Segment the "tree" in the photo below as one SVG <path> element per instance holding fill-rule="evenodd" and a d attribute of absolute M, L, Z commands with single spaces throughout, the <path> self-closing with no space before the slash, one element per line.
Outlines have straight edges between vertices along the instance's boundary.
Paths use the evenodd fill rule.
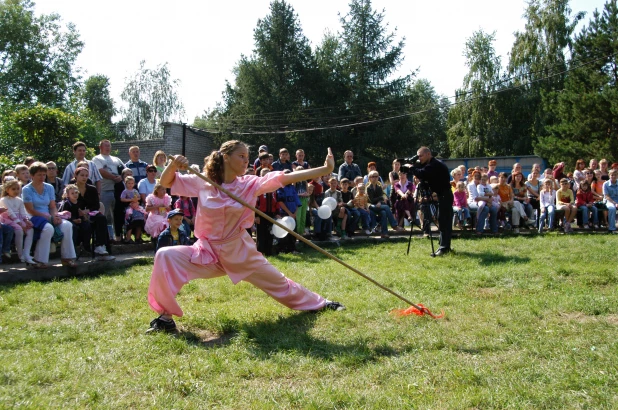
<path fill-rule="evenodd" d="M 349 5 L 350 9 L 347 15 L 341 18 L 342 32 L 340 32 L 342 68 L 346 83 L 345 103 L 348 108 L 348 117 L 359 122 L 377 119 L 384 116 L 383 112 L 386 108 L 393 114 L 392 107 L 398 107 L 401 113 L 404 100 L 404 94 L 412 75 L 390 79 L 403 60 L 404 38 L 395 43 L 395 32 L 388 32 L 388 25 L 384 23 L 384 14 L 373 11 L 370 0 L 352 0 Z M 345 142 L 348 148 L 352 147 L 359 156 L 363 156 L 365 150 L 376 144 L 381 135 L 375 132 L 377 127 L 370 125 L 349 129 L 349 134 Z"/>
<path fill-rule="evenodd" d="M 522 112 L 515 115 L 526 121 L 526 125 L 520 138 L 530 139 L 533 146 L 537 140 L 547 135 L 547 127 L 555 123 L 556 119 L 548 108 L 556 102 L 550 92 L 562 89 L 566 75 L 566 59 L 565 52 L 571 50 L 573 33 L 579 20 L 583 18 L 585 13 L 577 13 L 571 21 L 571 10 L 569 6 L 569 0 L 529 0 L 525 15 L 527 21 L 524 31 L 515 33 L 515 41 L 510 55 L 509 68 L 509 73 L 513 76 L 512 85 L 522 87 L 522 92 L 526 92 L 521 104 L 514 107 Z"/>
<path fill-rule="evenodd" d="M 30 0 L 0 0 L 0 95 L 5 96 L 5 101 L 15 104 L 41 104 L 59 107 L 64 105 L 70 96 L 78 87 L 78 70 L 73 69 L 75 62 L 84 45 L 75 27 L 70 23 L 63 27 L 60 16 L 56 14 L 42 15 L 37 18 L 34 14 L 34 3 Z"/>
<path fill-rule="evenodd" d="M 618 8 L 616 0 L 609 0 L 605 5 L 602 13 L 595 11 L 588 27 L 584 27 L 579 35 L 575 36 L 572 58 L 569 63 L 570 70 L 564 84 L 564 89 L 553 94 L 557 104 L 550 106 L 557 120 L 555 124 L 549 127 L 549 135 L 539 140 L 535 148 L 539 154 L 554 162 L 566 160 L 574 164 L 577 159 L 590 157 L 618 159 Z"/>
<path fill-rule="evenodd" d="M 126 123 L 125 134 L 125 139 L 151 139 L 162 135 L 161 123 L 168 121 L 179 120 L 184 113 L 184 107 L 178 96 L 177 88 L 180 80 L 172 79 L 166 63 L 158 66 L 154 69 L 145 68 L 145 60 L 142 60 L 138 71 L 126 83 L 120 98 L 128 105 L 121 108 L 122 121 Z"/>
<path fill-rule="evenodd" d="M 72 144 L 80 139 L 80 130 L 84 125 L 83 121 L 77 116 L 66 112 L 58 108 L 53 108 L 40 105 L 19 109 L 8 115 L 7 127 L 2 130 L 3 137 L 0 141 L 0 150 L 11 155 L 2 161 L 9 164 L 20 162 L 26 156 L 32 156 L 43 161 L 54 160 L 61 167 L 74 159 L 70 148 Z"/>
<path fill-rule="evenodd" d="M 103 75 L 95 75 L 88 78 L 84 83 L 81 95 L 85 108 L 91 113 L 93 117 L 102 122 L 111 125 L 112 121 L 112 117 L 116 114 L 116 110 L 114 106 L 114 102 L 110 94 L 109 86 L 110 87 L 109 78 Z"/>
<path fill-rule="evenodd" d="M 287 145 L 290 136 L 280 132 L 303 124 L 306 117 L 305 110 L 312 106 L 312 80 L 315 63 L 311 49 L 292 6 L 286 2 L 277 0 L 271 3 L 269 16 L 259 20 L 254 31 L 254 49 L 251 57 L 242 56 L 234 70 L 236 77 L 233 85 L 228 83 L 224 95 L 224 102 L 219 119 L 225 129 L 242 129 L 250 131 L 265 132 L 273 131 L 272 134 L 262 134 L 246 137 L 247 141 L 256 144 L 264 143 L 268 145 L 281 147 Z"/>
<path fill-rule="evenodd" d="M 448 124 L 448 143 L 450 150 L 454 156 L 474 157 L 501 154 L 501 137 L 506 131 L 501 122 L 502 116 L 498 109 L 498 96 L 494 93 L 499 89 L 501 62 L 494 49 L 495 33 L 487 34 L 482 29 L 472 35 L 466 42 L 464 53 L 469 71 L 464 78 L 462 89 L 456 91 L 456 105 L 449 111 Z"/>

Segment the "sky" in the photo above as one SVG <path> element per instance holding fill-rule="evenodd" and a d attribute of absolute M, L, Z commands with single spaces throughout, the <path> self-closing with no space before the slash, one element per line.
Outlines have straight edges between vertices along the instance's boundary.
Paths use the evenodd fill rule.
<path fill-rule="evenodd" d="M 179 96 L 185 107 L 184 117 L 177 120 L 189 123 L 222 100 L 226 80 L 233 83 L 234 77 L 232 70 L 242 55 L 251 55 L 254 45 L 253 32 L 258 20 L 270 13 L 270 0 L 221 1 L 203 0 L 109 0 L 105 1 L 63 0 L 36 0 L 35 12 L 40 14 L 59 13 L 64 23 L 71 22 L 75 25 L 85 46 L 77 61 L 84 78 L 100 73 L 110 79 L 112 96 L 118 109 L 122 104 L 121 95 L 127 79 L 137 72 L 142 59 L 150 69 L 167 62 L 172 78 L 180 80 Z M 475 31 L 496 32 L 495 50 L 506 66 L 516 31 L 523 31 L 525 24 L 523 17 L 526 5 L 525 0 L 372 0 L 373 9 L 384 13 L 384 21 L 397 40 L 405 37 L 404 60 L 397 73 L 402 76 L 419 69 L 417 77 L 429 80 L 438 94 L 450 97 L 461 85 L 467 70 L 463 53 L 465 42 Z M 297 14 L 304 34 L 314 48 L 320 44 L 326 32 L 336 33 L 341 31 L 340 17 L 349 12 L 349 0 L 288 0 Z M 595 9 L 602 11 L 604 0 L 571 0 L 572 12 L 585 11 L 587 20 Z"/>

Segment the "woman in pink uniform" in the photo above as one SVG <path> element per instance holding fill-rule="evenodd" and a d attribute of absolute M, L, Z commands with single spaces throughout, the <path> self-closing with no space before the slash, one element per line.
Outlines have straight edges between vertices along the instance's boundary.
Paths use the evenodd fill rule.
<path fill-rule="evenodd" d="M 148 301 L 152 309 L 161 315 L 150 323 L 148 332 L 157 331 L 174 332 L 177 328 L 172 316 L 182 317 L 183 313 L 175 298 L 184 284 L 196 278 L 212 278 L 228 275 L 234 284 L 243 280 L 254 285 L 285 306 L 297 310 L 346 309 L 339 303 L 329 301 L 287 278 L 267 261 L 261 253 L 257 251 L 255 243 L 246 231 L 254 222 L 254 213 L 196 175 L 177 173 L 188 168 L 188 159 L 178 155 L 163 171 L 160 182 L 164 187 L 169 187 L 173 195 L 199 198 L 195 222 L 195 235 L 198 239 L 193 246 L 173 246 L 160 249 L 156 254 L 148 295 Z M 286 174 L 282 172 L 271 172 L 262 177 L 244 174 L 249 162 L 248 146 L 239 141 L 228 141 L 206 158 L 204 171 L 210 179 L 250 204 L 255 205 L 258 196 L 295 182 L 312 179 L 332 172 L 335 160 L 329 147 L 325 166 Z"/>

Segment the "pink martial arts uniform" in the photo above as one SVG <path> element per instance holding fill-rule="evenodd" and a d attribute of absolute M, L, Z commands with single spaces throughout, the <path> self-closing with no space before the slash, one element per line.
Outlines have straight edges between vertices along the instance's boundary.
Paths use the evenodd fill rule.
<path fill-rule="evenodd" d="M 175 298 L 184 284 L 195 278 L 211 278 L 228 275 L 235 285 L 242 280 L 254 285 L 285 306 L 297 310 L 317 310 L 325 307 L 326 299 L 287 278 L 267 261 L 261 253 L 257 251 L 255 243 L 245 230 L 253 225 L 254 213 L 195 175 L 184 175 L 177 173 L 170 191 L 176 196 L 199 197 L 195 223 L 195 235 L 199 240 L 192 246 L 174 246 L 162 248 L 156 253 L 152 275 L 148 293 L 148 301 L 152 309 L 160 314 L 167 314 L 181 317 L 183 313 Z M 222 184 L 224 188 L 254 206 L 258 196 L 282 187 L 281 180 L 284 174 L 280 172 L 271 172 L 262 177 L 251 175 L 237 177 L 231 184 Z"/>

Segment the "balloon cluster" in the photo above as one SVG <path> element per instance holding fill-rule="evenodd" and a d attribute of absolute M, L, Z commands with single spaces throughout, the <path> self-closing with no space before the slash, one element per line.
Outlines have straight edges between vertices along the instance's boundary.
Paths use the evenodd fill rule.
<path fill-rule="evenodd" d="M 324 199 L 321 206 L 319 207 L 317 212 L 319 217 L 322 219 L 328 219 L 331 215 L 332 211 L 334 211 L 337 205 L 337 203 L 336 199 L 332 197 L 329 197 Z"/>
<path fill-rule="evenodd" d="M 293 230 L 295 229 L 296 225 L 295 219 L 289 216 L 286 216 L 281 219 L 278 221 L 282 224 L 288 227 L 288 229 Z M 277 225 L 273 225 L 272 230 L 273 235 L 278 238 L 281 238 L 285 237 L 288 233 L 287 231 Z"/>

